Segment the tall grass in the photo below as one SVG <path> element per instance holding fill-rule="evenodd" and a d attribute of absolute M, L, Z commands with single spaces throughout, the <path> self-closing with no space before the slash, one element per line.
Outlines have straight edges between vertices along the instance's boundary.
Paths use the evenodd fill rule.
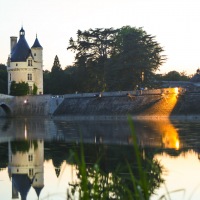
<path fill-rule="evenodd" d="M 68 191 L 67 198 L 69 200 L 79 199 L 80 200 L 112 200 L 116 199 L 133 200 L 149 200 L 151 195 L 154 191 L 163 181 L 161 177 L 162 169 L 159 162 L 155 161 L 148 161 L 149 166 L 149 171 L 145 170 L 143 166 L 144 161 L 142 159 L 140 148 L 137 143 L 137 139 L 133 123 L 131 117 L 128 117 L 129 124 L 131 133 L 134 152 L 137 165 L 135 169 L 127 159 L 124 166 L 116 166 L 116 170 L 111 173 L 106 173 L 100 168 L 99 163 L 101 158 L 96 161 L 92 166 L 87 166 L 84 153 L 84 148 L 83 141 L 80 145 L 80 154 L 74 151 L 71 152 L 76 164 L 77 168 L 77 175 L 79 180 L 74 183 L 70 183 L 70 190 Z M 120 173 L 126 168 L 125 174 Z M 150 178 L 153 177 L 153 180 Z"/>

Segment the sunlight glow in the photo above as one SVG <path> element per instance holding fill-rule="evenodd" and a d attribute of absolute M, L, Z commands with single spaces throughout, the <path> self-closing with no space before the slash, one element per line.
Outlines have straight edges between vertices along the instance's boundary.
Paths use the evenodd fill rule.
<path fill-rule="evenodd" d="M 168 124 L 163 124 L 162 138 L 162 142 L 163 142 L 165 148 L 172 148 L 178 150 L 180 145 L 180 143 L 177 131 L 176 130 L 173 125 L 169 122 Z"/>
<path fill-rule="evenodd" d="M 179 89 L 180 88 L 176 87 L 174 89 L 175 94 L 178 94 L 179 93 Z"/>
<path fill-rule="evenodd" d="M 180 147 L 180 141 L 179 136 L 177 131 L 169 119 L 163 119 L 155 121 L 150 122 L 151 126 L 161 134 L 162 138 L 162 147 L 165 148 L 173 149 L 178 150 Z"/>
<path fill-rule="evenodd" d="M 177 138 L 176 145 L 176 150 L 179 150 L 180 146 L 180 143 L 178 139 Z"/>

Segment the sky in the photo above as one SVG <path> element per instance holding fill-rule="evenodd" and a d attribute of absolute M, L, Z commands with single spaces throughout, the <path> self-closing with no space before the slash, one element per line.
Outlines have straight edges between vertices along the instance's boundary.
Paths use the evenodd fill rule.
<path fill-rule="evenodd" d="M 67 49 L 71 37 L 76 39 L 76 34 L 78 30 L 85 30 L 99 28 L 120 28 L 127 25 L 138 28 L 142 27 L 147 33 L 156 37 L 156 41 L 163 47 L 164 53 L 167 57 L 167 61 L 162 65 L 157 73 L 167 73 L 174 70 L 181 72 L 185 72 L 189 75 L 194 74 L 200 66 L 200 0 L 103 0 L 99 1 L 95 0 L 0 0 L 0 63 L 5 64 L 10 53 L 10 36 L 18 36 L 22 25 L 25 31 L 25 37 L 30 47 L 32 46 L 37 35 L 39 41 L 43 48 L 43 60 L 44 70 L 51 70 L 56 54 L 63 69 L 67 66 L 73 64 L 75 55 Z"/>

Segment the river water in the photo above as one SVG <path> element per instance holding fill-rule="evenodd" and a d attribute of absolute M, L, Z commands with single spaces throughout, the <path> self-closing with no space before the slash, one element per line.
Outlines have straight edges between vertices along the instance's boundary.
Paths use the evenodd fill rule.
<path fill-rule="evenodd" d="M 74 119 L 64 118 L 60 119 L 42 118 L 19 118 L 15 119 L 0 119 L 0 199 L 7 200 L 13 199 L 42 200 L 66 200 L 69 193 L 72 197 L 71 190 L 71 185 L 78 183 L 80 179 L 78 175 L 80 170 L 78 164 L 83 155 L 86 169 L 95 169 L 98 165 L 98 170 L 101 177 L 114 177 L 114 173 L 120 181 L 130 173 L 124 166 L 130 166 L 134 175 L 138 177 L 137 165 L 132 136 L 133 132 L 137 139 L 138 151 L 142 161 L 143 171 L 149 171 L 149 177 L 148 178 L 151 182 L 151 199 L 156 200 L 160 198 L 178 200 L 182 199 L 189 200 L 195 200 L 200 199 L 200 125 L 199 121 L 159 119 L 155 120 L 131 120 L 131 125 L 128 120 L 120 119 L 91 119 Z M 154 170 L 149 163 L 154 163 L 157 168 Z M 114 184 L 113 188 L 118 188 Z M 132 132 L 130 127 L 133 127 Z"/>

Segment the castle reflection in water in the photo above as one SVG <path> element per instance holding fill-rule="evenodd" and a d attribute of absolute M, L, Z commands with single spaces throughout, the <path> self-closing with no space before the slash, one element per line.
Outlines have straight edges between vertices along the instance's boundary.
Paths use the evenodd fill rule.
<path fill-rule="evenodd" d="M 12 199 L 19 198 L 18 192 L 20 195 L 22 200 L 26 199 L 28 193 L 31 187 L 33 187 L 39 199 L 40 192 L 44 186 L 44 171 L 43 167 L 44 157 L 44 144 L 43 140 L 32 141 L 30 140 L 26 140 L 22 141 L 23 140 L 19 141 L 9 142 L 9 155 L 8 172 L 9 176 L 12 181 Z"/>

